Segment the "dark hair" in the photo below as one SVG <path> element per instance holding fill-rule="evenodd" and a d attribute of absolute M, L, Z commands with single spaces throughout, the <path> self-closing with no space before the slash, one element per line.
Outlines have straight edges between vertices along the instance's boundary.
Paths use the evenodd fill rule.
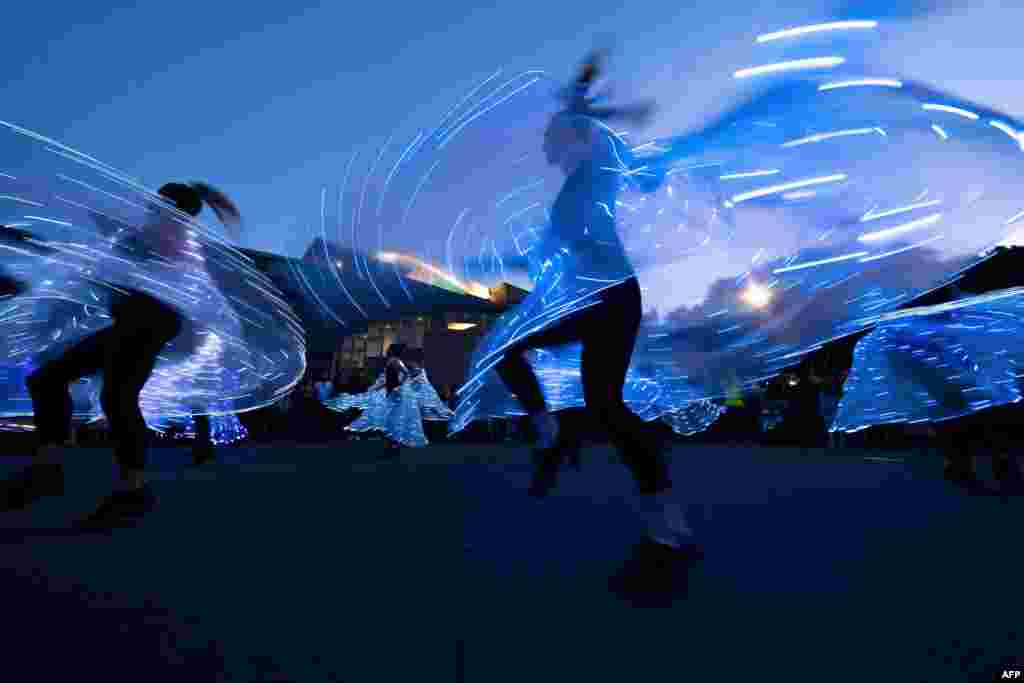
<path fill-rule="evenodd" d="M 590 93 L 598 78 L 605 72 L 605 66 L 608 56 L 608 50 L 597 50 L 590 53 L 585 60 L 576 79 L 562 94 L 566 105 L 564 113 L 575 114 L 602 121 L 625 120 L 635 125 L 645 125 L 653 112 L 653 104 L 649 102 L 631 106 L 603 107 L 594 106 L 601 97 Z"/>
<path fill-rule="evenodd" d="M 417 363 L 421 365 L 423 364 L 425 357 L 424 352 L 422 348 L 411 348 L 406 351 L 403 358 L 411 362 Z"/>
<path fill-rule="evenodd" d="M 195 188 L 190 185 L 182 183 L 167 183 L 158 190 L 158 194 L 165 198 L 179 210 L 192 216 L 197 216 L 201 211 L 203 204 L 203 199 L 199 192 Z"/>
<path fill-rule="evenodd" d="M 406 348 L 406 344 L 402 343 L 392 343 L 388 348 L 386 352 L 386 358 L 401 358 L 405 352 Z"/>
<path fill-rule="evenodd" d="M 165 184 L 158 190 L 158 194 L 167 200 L 179 210 L 194 217 L 199 215 L 204 203 L 209 206 L 228 230 L 232 237 L 237 238 L 241 221 L 240 213 L 237 207 L 225 194 L 206 183 L 196 181 L 188 183 L 180 183 L 174 182 Z"/>

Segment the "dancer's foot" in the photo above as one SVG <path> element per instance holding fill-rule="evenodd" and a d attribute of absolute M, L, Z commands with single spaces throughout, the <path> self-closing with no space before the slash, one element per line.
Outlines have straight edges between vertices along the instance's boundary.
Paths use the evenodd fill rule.
<path fill-rule="evenodd" d="M 389 438 L 385 438 L 385 452 L 382 457 L 386 459 L 392 459 L 400 456 L 401 446 L 400 443 Z"/>
<path fill-rule="evenodd" d="M 44 497 L 62 496 L 64 492 L 64 472 L 62 464 L 52 463 L 36 463 L 18 472 L 9 479 L 0 484 L 0 511 L 11 511 L 24 509 Z"/>
<path fill-rule="evenodd" d="M 558 420 L 552 413 L 546 412 L 538 412 L 530 414 L 529 419 L 535 433 L 537 448 L 542 451 L 553 448 L 557 445 L 561 432 Z"/>
<path fill-rule="evenodd" d="M 540 498 L 546 497 L 557 485 L 559 471 L 563 463 L 567 460 L 578 470 L 580 469 L 580 444 L 560 436 L 552 447 L 536 449 L 533 454 L 534 472 L 529 491 L 530 496 Z"/>
<path fill-rule="evenodd" d="M 655 538 L 647 535 L 641 543 L 652 546 L 657 546 L 659 551 L 670 552 L 670 556 L 677 562 L 694 562 L 704 559 L 704 547 L 696 541 L 690 533 L 682 535 L 676 535 L 669 539 Z"/>
<path fill-rule="evenodd" d="M 192 467 L 199 467 L 215 461 L 216 452 L 212 444 L 202 445 L 192 448 Z"/>
<path fill-rule="evenodd" d="M 533 454 L 534 471 L 529 490 L 529 496 L 540 498 L 546 497 L 556 486 L 562 455 L 561 449 L 557 445 L 550 448 L 536 449 Z"/>
<path fill-rule="evenodd" d="M 155 509 L 157 500 L 150 487 L 147 485 L 137 489 L 116 492 L 107 497 L 92 514 L 78 522 L 76 526 L 83 529 L 102 529 L 133 525 Z"/>
<path fill-rule="evenodd" d="M 972 486 L 979 483 L 976 474 L 973 469 L 967 466 L 947 463 L 944 467 L 943 476 L 946 481 L 962 486 Z"/>
<path fill-rule="evenodd" d="M 632 553 L 620 571 L 609 580 L 609 589 L 616 595 L 638 606 L 651 607 L 668 607 L 676 599 L 684 598 L 688 595 L 690 569 L 704 556 L 702 547 L 693 542 L 677 547 L 657 542 L 647 537 L 635 546 Z"/>

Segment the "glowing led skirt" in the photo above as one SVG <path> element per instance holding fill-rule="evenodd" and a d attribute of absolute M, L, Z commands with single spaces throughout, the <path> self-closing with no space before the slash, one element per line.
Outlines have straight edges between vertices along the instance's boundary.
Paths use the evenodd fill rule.
<path fill-rule="evenodd" d="M 111 300 L 130 289 L 149 294 L 177 310 L 184 320 L 182 332 L 161 352 L 154 373 L 141 394 L 142 410 L 151 424 L 165 417 L 183 417 L 198 412 L 228 413 L 250 410 L 272 403 L 296 384 L 305 370 L 305 333 L 301 323 L 278 290 L 253 262 L 207 226 L 179 212 L 171 215 L 188 238 L 174 245 L 175 253 L 156 253 L 148 246 L 142 229 L 162 211 L 159 198 L 140 183 L 93 158 L 20 127 L 0 122 L 0 226 L 0 270 L 28 285 L 25 293 L 0 298 L 0 365 L 8 379 L 0 388 L 0 416 L 27 416 L 33 412 L 23 378 L 88 335 L 111 325 Z M 100 381 L 88 380 L 71 386 L 76 408 L 99 414 Z"/>
<path fill-rule="evenodd" d="M 905 310 L 889 316 L 857 344 L 854 351 L 854 360 L 832 429 L 836 431 L 854 431 L 879 424 L 942 421 L 1021 400 L 1021 379 L 1024 375 L 1024 290 L 1013 289 L 962 299 L 945 305 Z"/>

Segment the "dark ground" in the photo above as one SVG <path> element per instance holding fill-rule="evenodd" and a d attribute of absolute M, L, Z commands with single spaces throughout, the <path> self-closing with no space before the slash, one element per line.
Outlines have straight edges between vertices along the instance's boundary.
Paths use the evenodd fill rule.
<path fill-rule="evenodd" d="M 688 503 L 708 556 L 691 574 L 689 598 L 668 609 L 636 609 L 607 592 L 606 583 L 642 530 L 630 507 L 631 484 L 622 466 L 609 463 L 610 449 L 591 447 L 583 473 L 567 473 L 556 496 L 541 503 L 526 497 L 528 449 L 490 445 L 440 445 L 403 453 L 398 463 L 374 463 L 384 448 L 377 442 L 347 442 L 321 447 L 272 446 L 225 449 L 221 464 L 184 475 L 185 450 L 156 449 L 154 469 L 163 506 L 143 527 L 99 536 L 65 532 L 69 519 L 89 511 L 110 484 L 109 450 L 67 450 L 68 497 L 0 520 L 0 601 L 4 615 L 1 681 L 91 680 L 111 681 L 510 681 L 988 681 L 1024 649 L 1020 640 L 1022 551 L 1017 526 L 1024 500 L 964 496 L 942 481 L 935 457 L 868 459 L 869 452 L 676 446 L 677 495 Z M 3 458 L 3 473 L 18 467 L 17 458 Z"/>

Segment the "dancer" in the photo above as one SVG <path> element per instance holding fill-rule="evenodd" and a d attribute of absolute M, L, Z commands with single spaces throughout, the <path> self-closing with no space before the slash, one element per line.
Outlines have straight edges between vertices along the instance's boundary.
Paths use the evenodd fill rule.
<path fill-rule="evenodd" d="M 84 527 L 106 527 L 140 518 L 155 507 L 156 498 L 145 480 L 145 461 L 149 432 L 139 404 L 139 395 L 154 368 L 159 353 L 182 329 L 183 317 L 176 309 L 148 294 L 130 289 L 116 298 L 110 311 L 115 324 L 82 340 L 58 358 L 47 363 L 27 378 L 39 440 L 33 464 L 6 482 L 0 494 L 0 508 L 10 510 L 23 508 L 44 497 L 64 494 L 64 466 L 55 460 L 56 454 L 69 437 L 71 413 L 70 382 L 101 370 L 105 381 L 100 400 L 115 439 L 115 457 L 121 476 L 115 491 L 103 501 L 94 513 L 78 523 Z M 187 227 L 174 216 L 171 208 L 153 205 L 149 221 L 120 246 L 145 260 L 150 252 L 163 259 L 177 262 Z M 239 211 L 226 196 L 203 183 L 169 183 L 160 188 L 159 195 L 179 212 L 198 217 L 205 202 L 225 223 L 239 221 Z"/>
<path fill-rule="evenodd" d="M 648 506 L 647 546 L 695 556 L 700 553 L 679 503 L 671 499 L 671 482 L 658 435 L 638 416 L 627 408 L 623 400 L 623 388 L 642 314 L 640 287 L 629 259 L 615 229 L 616 196 L 625 177 L 621 170 L 633 167 L 631 152 L 603 122 L 611 119 L 645 116 L 650 108 L 627 110 L 597 109 L 586 96 L 599 71 L 600 61 L 598 55 L 588 61 L 568 97 L 568 107 L 553 117 L 545 134 L 544 150 L 549 162 L 560 167 L 568 177 L 552 207 L 548 251 L 567 253 L 565 277 L 592 279 L 595 275 L 612 284 L 599 292 L 599 301 L 511 345 L 495 368 L 505 384 L 525 407 L 538 436 L 537 464 L 530 491 L 533 496 L 545 497 L 556 484 L 557 473 L 563 459 L 579 449 L 579 445 L 560 435 L 559 422 L 548 410 L 540 383 L 524 355 L 528 350 L 582 342 L 582 383 L 587 407 L 607 428 L 625 464 L 629 467 Z M 649 192 L 656 189 L 665 175 L 630 174 Z"/>
<path fill-rule="evenodd" d="M 412 373 L 402 360 L 407 351 L 404 344 L 396 344 L 399 348 L 392 353 L 388 359 L 385 372 L 386 377 L 383 421 L 381 430 L 385 435 L 390 448 L 397 450 L 401 446 L 422 447 L 428 444 L 423 427 L 423 417 L 420 410 L 419 387 L 410 381 Z"/>
<path fill-rule="evenodd" d="M 970 492 L 987 488 L 977 477 L 975 458 L 983 450 L 992 450 L 994 472 L 1003 493 L 1020 493 L 1022 476 L 1007 430 L 1002 427 L 1017 423 L 1016 407 L 1024 394 L 1024 388 L 1019 383 L 1021 320 L 1024 313 L 1024 289 L 1008 289 L 957 299 L 943 304 L 910 308 L 883 317 L 876 329 L 858 341 L 835 421 L 835 428 L 848 431 L 881 424 L 931 423 L 945 441 L 944 478 Z"/>
<path fill-rule="evenodd" d="M 420 447 L 429 445 L 423 427 L 423 416 L 420 409 L 419 388 L 409 380 L 411 372 L 402 360 L 407 348 L 405 344 L 397 343 L 390 345 L 386 353 L 386 363 L 384 371 L 373 385 L 364 394 L 352 395 L 345 394 L 324 403 L 327 407 L 340 412 L 355 409 L 363 410 L 362 415 L 345 428 L 349 431 L 358 432 L 376 431 L 384 435 L 389 448 L 396 452 L 401 446 Z"/>
<path fill-rule="evenodd" d="M 374 382 L 364 392 L 356 394 L 343 393 L 336 397 L 324 402 L 327 407 L 338 412 L 346 412 L 350 410 L 362 410 L 365 418 L 371 407 L 379 405 L 381 399 L 386 391 L 386 386 L 389 367 L 393 367 L 393 372 L 399 369 L 401 363 L 391 366 L 392 359 L 398 360 L 405 349 L 405 344 L 391 344 L 385 353 L 385 368 Z M 353 429 L 353 424 L 346 428 L 355 431 L 362 431 L 358 428 Z M 398 378 L 393 374 L 393 382 Z"/>

